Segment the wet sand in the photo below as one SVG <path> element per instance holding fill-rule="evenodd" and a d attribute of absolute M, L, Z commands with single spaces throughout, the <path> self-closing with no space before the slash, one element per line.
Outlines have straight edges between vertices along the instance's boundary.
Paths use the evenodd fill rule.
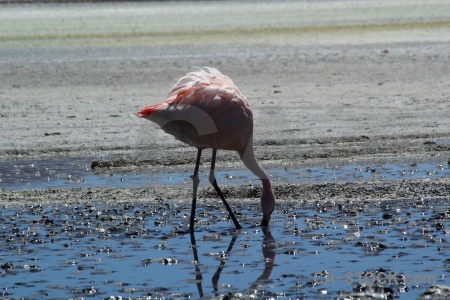
<path fill-rule="evenodd" d="M 106 167 L 134 168 L 139 165 L 163 170 L 174 166 L 193 167 L 195 150 L 174 140 L 149 122 L 135 118 L 132 114 L 143 106 L 160 101 L 177 79 L 197 66 L 213 66 L 232 78 L 249 100 L 254 109 L 256 155 L 267 170 L 276 166 L 322 165 L 354 161 L 413 161 L 418 158 L 439 158 L 447 169 L 450 155 L 450 52 L 450 20 L 444 13 L 450 10 L 448 1 L 381 1 L 377 3 L 336 1 L 329 5 L 287 2 L 274 8 L 273 3 L 262 3 L 256 15 L 253 6 L 246 3 L 232 3 L 225 8 L 221 2 L 207 3 L 188 2 L 158 3 L 55 4 L 28 6 L 25 12 L 17 5 L 2 5 L 0 43 L 0 159 L 7 160 L 72 156 L 115 157 Z M 450 178 L 403 181 L 400 177 L 398 181 L 337 184 L 279 184 L 275 187 L 278 200 L 295 199 L 304 201 L 337 200 L 417 199 L 423 197 L 449 198 Z M 183 187 L 152 186 L 147 188 L 113 189 L 108 188 L 25 191 L 1 191 L 1 202 L 107 200 L 127 201 L 159 198 L 181 201 L 190 198 L 190 190 Z M 253 200 L 259 193 L 257 187 L 233 186 L 226 188 L 229 197 L 236 201 Z M 236 153 L 219 152 L 217 169 L 222 166 L 242 168 Z M 207 16 L 217 14 L 222 8 L 231 18 L 226 24 Z M 206 199 L 215 198 L 210 189 L 203 188 L 201 196 Z"/>

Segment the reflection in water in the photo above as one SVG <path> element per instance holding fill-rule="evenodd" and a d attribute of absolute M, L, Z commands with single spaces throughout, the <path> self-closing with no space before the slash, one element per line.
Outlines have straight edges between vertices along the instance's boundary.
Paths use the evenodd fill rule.
<path fill-rule="evenodd" d="M 263 227 L 263 231 L 264 237 L 262 245 L 262 251 L 264 258 L 265 263 L 265 267 L 263 273 L 257 279 L 251 288 L 253 289 L 257 287 L 255 286 L 263 283 L 270 278 L 275 263 L 276 251 L 277 247 L 276 242 L 272 235 L 269 227 Z"/>
<path fill-rule="evenodd" d="M 263 227 L 262 230 L 264 236 L 262 244 L 262 252 L 264 259 L 265 267 L 263 272 L 250 287 L 250 289 L 255 291 L 270 278 L 275 263 L 276 251 L 277 247 L 276 242 L 272 235 L 269 227 Z M 238 237 L 239 233 L 235 232 L 232 237 L 227 249 L 221 258 L 220 263 L 215 273 L 212 278 L 212 283 L 215 295 L 220 296 L 218 285 L 221 273 L 225 266 L 227 260 Z M 194 231 L 190 232 L 191 243 L 195 264 L 195 280 L 200 297 L 204 297 L 202 285 L 203 278 L 201 273 L 196 242 Z"/>
<path fill-rule="evenodd" d="M 232 238 L 225 253 L 223 255 L 220 260 L 221 262 L 212 278 L 212 282 L 215 294 L 217 296 L 219 295 L 218 284 L 220 276 L 221 273 L 225 266 L 226 261 L 230 254 L 237 238 L 238 234 L 239 233 L 235 233 Z"/>
<path fill-rule="evenodd" d="M 203 278 L 200 270 L 199 263 L 197 248 L 195 238 L 194 231 L 191 231 L 190 234 L 192 248 L 193 252 L 195 267 L 195 273 L 196 277 L 195 280 L 198 290 L 200 297 L 202 297 L 204 296 L 202 286 L 202 280 Z"/>
<path fill-rule="evenodd" d="M 201 210 L 202 219 L 195 237 L 191 235 L 192 247 L 186 234 L 186 217 L 190 211 L 190 205 L 157 201 L 130 202 L 112 201 L 105 202 L 89 201 L 67 203 L 4 204 L 0 206 L 0 255 L 1 297 L 11 299 L 38 299 L 125 298 L 191 299 L 200 297 L 213 298 L 264 299 L 291 298 L 310 299 L 347 298 L 419 299 L 441 292 L 449 299 L 450 283 L 448 276 L 450 249 L 448 241 L 450 234 L 450 199 L 416 199 L 406 200 L 322 202 L 285 201 L 280 202 L 270 228 L 250 227 L 261 219 L 258 205 L 237 204 L 245 218 L 246 231 L 226 231 L 230 223 L 217 220 L 217 215 Z M 326 278 L 313 275 L 326 274 Z M 218 288 L 220 295 L 215 297 Z"/>

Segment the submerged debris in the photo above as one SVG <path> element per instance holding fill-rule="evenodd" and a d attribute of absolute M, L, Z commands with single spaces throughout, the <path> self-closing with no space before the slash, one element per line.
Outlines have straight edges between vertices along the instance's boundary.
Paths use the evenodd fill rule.
<path fill-rule="evenodd" d="M 430 286 L 423 294 L 422 293 L 418 299 L 429 299 L 433 300 L 444 299 L 449 299 L 450 297 L 450 288 L 449 286 L 441 285 Z"/>

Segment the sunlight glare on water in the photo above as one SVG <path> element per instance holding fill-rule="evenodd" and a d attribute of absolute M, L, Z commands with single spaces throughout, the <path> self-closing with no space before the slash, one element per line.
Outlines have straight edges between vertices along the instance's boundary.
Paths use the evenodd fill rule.
<path fill-rule="evenodd" d="M 411 202 L 396 201 L 347 203 L 324 202 L 320 203 L 291 202 L 278 204 L 270 230 L 264 230 L 254 224 L 260 221 L 259 205 L 239 204 L 237 210 L 242 213 L 241 222 L 244 230 L 234 231 L 226 216 L 219 212 L 220 202 L 209 207 L 199 202 L 197 229 L 194 235 L 186 234 L 190 203 L 94 203 L 3 206 L 0 218 L 3 225 L 0 229 L 1 253 L 0 260 L 3 296 L 14 298 L 27 297 L 33 298 L 108 297 L 112 296 L 133 297 L 165 297 L 194 298 L 230 295 L 245 297 L 254 296 L 258 298 L 316 298 L 325 295 L 338 299 L 361 296 L 407 299 L 415 298 L 424 293 L 432 285 L 449 285 L 448 270 L 450 248 L 446 240 L 450 233 L 447 227 L 450 217 L 448 200 L 436 200 L 430 201 L 418 199 Z"/>

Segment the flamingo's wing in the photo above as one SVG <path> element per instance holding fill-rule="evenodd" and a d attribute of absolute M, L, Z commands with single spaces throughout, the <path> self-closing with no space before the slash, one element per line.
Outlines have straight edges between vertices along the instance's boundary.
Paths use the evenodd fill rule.
<path fill-rule="evenodd" d="M 193 105 L 208 112 L 208 113 L 224 106 L 224 102 L 229 102 L 233 100 L 242 102 L 244 106 L 250 107 L 249 103 L 245 97 L 229 77 L 224 75 L 215 68 L 205 68 L 189 73 L 178 80 L 175 86 L 171 90 L 163 103 L 147 106 L 135 115 L 145 118 L 158 111 L 162 112 L 172 106 L 179 107 L 189 105 Z"/>
<path fill-rule="evenodd" d="M 216 69 L 208 68 L 189 73 L 180 79 L 171 90 L 163 103 L 144 107 L 137 115 L 148 119 L 156 123 L 167 132 L 184 142 L 202 148 L 213 148 L 234 150 L 242 148 L 247 142 L 253 130 L 253 119 L 249 103 L 245 97 L 229 78 Z M 218 133 L 208 138 L 204 135 Z"/>

